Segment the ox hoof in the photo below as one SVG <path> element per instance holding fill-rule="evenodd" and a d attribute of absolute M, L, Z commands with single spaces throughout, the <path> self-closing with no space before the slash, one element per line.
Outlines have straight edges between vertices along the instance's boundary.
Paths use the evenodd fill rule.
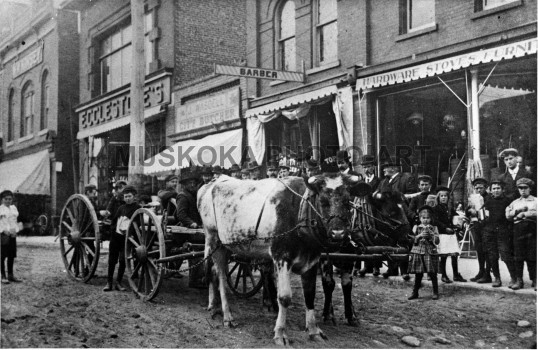
<path fill-rule="evenodd" d="M 328 338 L 323 332 L 321 332 L 317 334 L 310 334 L 309 337 L 310 340 L 316 342 L 323 342 L 329 339 Z"/>
<path fill-rule="evenodd" d="M 326 324 L 330 322 L 331 323 L 335 326 L 336 326 L 336 320 L 334 316 L 332 315 L 323 315 L 323 322 Z"/>
<path fill-rule="evenodd" d="M 224 321 L 224 326 L 230 328 L 234 328 L 238 327 L 238 324 L 232 320 L 228 321 Z"/>
<path fill-rule="evenodd" d="M 217 315 L 223 316 L 223 314 L 222 310 L 218 309 L 212 309 L 214 310 L 209 310 L 210 312 L 211 318 L 214 319 L 218 316 Z"/>

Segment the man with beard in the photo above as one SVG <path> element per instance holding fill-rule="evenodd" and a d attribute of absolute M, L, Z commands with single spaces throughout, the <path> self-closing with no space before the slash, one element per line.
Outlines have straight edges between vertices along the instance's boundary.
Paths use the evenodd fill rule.
<path fill-rule="evenodd" d="M 253 162 L 249 162 L 248 167 L 249 172 L 251 181 L 252 180 L 257 180 L 261 179 L 260 167 L 256 161 L 251 161 Z"/>
<path fill-rule="evenodd" d="M 270 161 L 267 166 L 267 178 L 277 178 L 278 176 L 278 163 L 275 161 Z"/>

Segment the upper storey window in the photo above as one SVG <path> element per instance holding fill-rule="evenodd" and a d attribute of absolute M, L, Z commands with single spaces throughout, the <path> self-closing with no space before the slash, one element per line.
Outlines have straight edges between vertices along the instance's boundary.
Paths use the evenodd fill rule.
<path fill-rule="evenodd" d="M 317 0 L 317 11 L 316 16 L 317 20 L 316 27 L 317 42 L 318 48 L 317 53 L 318 65 L 322 65 L 331 62 L 336 61 L 338 57 L 337 46 L 337 35 L 338 31 L 337 24 L 337 4 L 336 0 Z"/>
<path fill-rule="evenodd" d="M 511 3 L 520 1 L 518 0 L 481 0 L 482 6 L 481 10 L 487 10 L 495 8 L 501 6 Z"/>
<path fill-rule="evenodd" d="M 21 119 L 20 137 L 31 135 L 33 132 L 34 108 L 34 88 L 32 82 L 27 82 L 22 90 Z"/>
<path fill-rule="evenodd" d="M 295 19 L 295 4 L 293 0 L 289 0 L 284 2 L 281 8 L 279 19 L 279 28 L 278 45 L 280 65 L 280 69 L 288 71 L 296 71 L 296 41 L 295 34 L 296 36 Z"/>
<path fill-rule="evenodd" d="M 421 30 L 435 25 L 435 0 L 405 0 L 405 16 L 402 16 L 406 24 L 401 26 L 404 29 L 401 34 L 408 33 L 415 31 Z"/>

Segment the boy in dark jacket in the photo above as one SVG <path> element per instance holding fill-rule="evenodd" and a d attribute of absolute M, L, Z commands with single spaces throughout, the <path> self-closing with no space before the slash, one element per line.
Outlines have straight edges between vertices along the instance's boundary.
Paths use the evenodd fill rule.
<path fill-rule="evenodd" d="M 126 186 L 123 190 L 123 195 L 125 203 L 118 209 L 114 218 L 116 225 L 115 232 L 112 233 L 109 248 L 108 275 L 107 286 L 102 290 L 106 292 L 111 291 L 113 287 L 113 278 L 115 267 L 119 260 L 118 272 L 116 282 L 114 288 L 119 291 L 124 291 L 126 290 L 121 284 L 126 264 L 125 266 L 124 248 L 126 231 L 130 220 L 135 211 L 141 207 L 135 202 L 135 197 L 137 193 L 136 189 L 132 186 Z"/>

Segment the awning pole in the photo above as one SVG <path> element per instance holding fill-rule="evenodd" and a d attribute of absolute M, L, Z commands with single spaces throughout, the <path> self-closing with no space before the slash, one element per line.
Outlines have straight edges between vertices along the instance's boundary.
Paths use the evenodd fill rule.
<path fill-rule="evenodd" d="M 472 123 L 471 136 L 471 144 L 473 155 L 473 159 L 476 161 L 480 159 L 480 128 L 478 96 L 478 70 L 476 69 L 471 70 L 471 116 Z"/>

